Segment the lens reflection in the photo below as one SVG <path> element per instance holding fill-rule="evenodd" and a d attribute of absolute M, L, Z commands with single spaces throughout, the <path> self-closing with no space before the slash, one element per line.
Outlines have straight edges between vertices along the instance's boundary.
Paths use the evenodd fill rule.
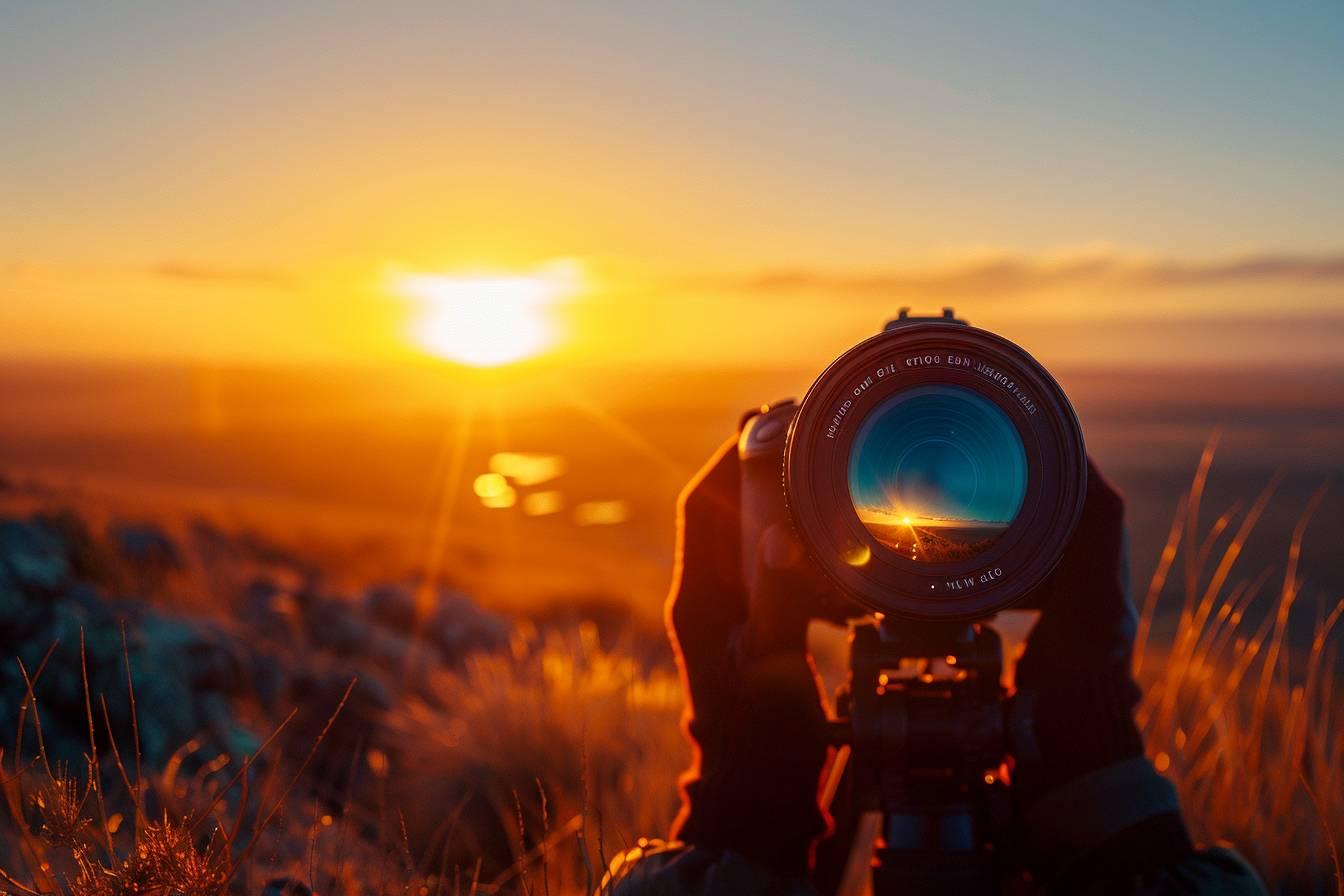
<path fill-rule="evenodd" d="M 866 417 L 851 449 L 848 479 L 851 499 L 861 522 L 881 545 L 914 561 L 940 563 L 971 559 L 990 547 L 1018 515 L 1027 486 L 1026 458 L 1021 436 L 1006 414 L 989 399 L 964 387 L 941 384 L 915 387 L 888 398 Z"/>

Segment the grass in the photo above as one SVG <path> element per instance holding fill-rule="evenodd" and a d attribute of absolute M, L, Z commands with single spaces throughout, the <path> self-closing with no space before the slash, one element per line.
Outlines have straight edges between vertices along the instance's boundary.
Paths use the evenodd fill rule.
<path fill-rule="evenodd" d="M 689 757 L 677 724 L 682 699 L 674 670 L 622 646 L 603 647 L 592 624 L 542 631 L 523 623 L 505 651 L 472 654 L 462 668 L 433 670 L 428 685 L 395 700 L 380 729 L 348 755 L 326 756 L 323 741 L 345 702 L 331 707 L 327 727 L 308 744 L 294 743 L 284 718 L 254 756 L 210 760 L 188 744 L 161 768 L 142 768 L 138 740 L 117 746 L 101 696 L 90 691 L 84 670 L 88 756 L 73 770 L 50 761 L 41 738 L 40 683 L 46 661 L 23 673 L 28 684 L 12 751 L 0 752 L 0 782 L 8 817 L 0 826 L 0 892 L 78 896 L 173 893 L 357 894 L 572 894 L 594 891 L 609 860 L 643 836 L 661 834 L 676 808 L 675 778 Z M 1304 509 L 1281 572 L 1238 578 L 1238 558 L 1274 494 L 1274 481 L 1250 503 L 1227 508 L 1205 525 L 1204 486 L 1215 451 L 1211 440 L 1188 492 L 1178 503 L 1166 545 L 1142 602 L 1135 667 L 1146 694 L 1138 715 L 1151 757 L 1178 786 L 1192 831 L 1201 842 L 1231 841 L 1283 892 L 1340 892 L 1337 833 L 1344 830 L 1344 735 L 1341 731 L 1337 627 L 1344 603 L 1316 610 L 1314 635 L 1307 646 L 1289 642 L 1289 622 L 1308 609 L 1297 573 L 1302 538 L 1320 495 Z M 1179 604 L 1174 634 L 1163 634 L 1168 602 Z M 127 659 L 127 689 L 134 701 L 133 672 Z"/>
<path fill-rule="evenodd" d="M 1249 506 L 1234 506 L 1221 513 L 1205 531 L 1200 526 L 1203 493 L 1218 438 L 1207 444 L 1189 492 L 1181 497 L 1161 558 L 1143 602 L 1134 667 L 1146 694 L 1137 714 L 1148 751 L 1158 768 L 1176 782 L 1191 831 L 1201 842 L 1231 841 L 1276 887 L 1293 892 L 1344 892 L 1337 837 L 1344 828 L 1344 732 L 1340 726 L 1344 700 L 1334 686 L 1339 675 L 1337 625 L 1344 611 L 1344 600 L 1318 610 L 1308 649 L 1295 649 L 1288 641 L 1289 623 L 1302 589 L 1298 566 L 1303 536 L 1326 490 L 1323 485 L 1304 508 L 1292 536 L 1286 564 L 1273 591 L 1268 570 L 1252 579 L 1234 579 L 1236 562 L 1273 495 L 1279 478 L 1272 479 Z M 1174 635 L 1164 644 L 1153 637 L 1153 620 L 1173 569 L 1179 573 L 1179 621 Z"/>
<path fill-rule="evenodd" d="M 9 821 L 0 828 L 0 892 L 86 896 L 162 893 L 188 896 L 257 891 L 260 881 L 277 890 L 309 886 L 319 893 L 403 893 L 594 892 L 610 859 L 666 825 L 676 806 L 675 778 L 689 755 L 676 723 L 682 702 L 675 672 L 668 667 L 642 668 L 630 656 L 601 649 L 593 625 L 583 625 L 570 637 L 520 629 L 507 653 L 475 655 L 462 671 L 440 671 L 432 682 L 431 699 L 406 699 L 388 715 L 388 736 L 397 747 L 356 751 L 344 793 L 335 804 L 327 781 L 304 776 L 346 701 L 339 703 L 300 763 L 291 762 L 279 748 L 293 714 L 279 724 L 255 757 L 205 764 L 191 777 L 181 773 L 196 744 L 189 744 L 160 769 L 141 772 L 138 747 L 130 770 L 120 752 L 100 758 L 94 732 L 97 697 L 85 690 L 91 736 L 86 768 L 75 771 L 49 761 L 42 738 L 38 690 L 43 667 L 33 671 L 21 710 L 17 739 L 1 780 Z M 37 740 L 26 761 L 22 736 L 31 729 Z"/>

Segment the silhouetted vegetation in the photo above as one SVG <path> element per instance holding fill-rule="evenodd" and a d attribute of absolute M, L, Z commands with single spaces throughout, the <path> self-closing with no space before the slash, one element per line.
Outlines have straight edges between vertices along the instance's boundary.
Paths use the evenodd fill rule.
<path fill-rule="evenodd" d="M 0 521 L 0 610 L 15 661 L 6 665 L 0 699 L 15 737 L 0 753 L 6 817 L 0 824 L 0 891 L 33 894 L 242 893 L 575 893 L 594 890 L 611 858 L 664 829 L 676 808 L 675 779 L 689 757 L 678 727 L 680 687 L 667 655 L 605 595 L 556 601 L 533 620 L 490 614 L 460 593 L 383 583 L 351 596 L 328 589 L 278 551 L 211 529 L 208 545 L 184 544 L 142 522 L 96 534 L 74 514 Z M 1139 717 L 1153 761 L 1178 784 L 1193 832 L 1203 841 L 1231 840 L 1285 893 L 1333 889 L 1337 832 L 1344 829 L 1337 624 L 1344 608 L 1299 605 L 1298 553 L 1314 506 L 1305 507 L 1284 568 L 1243 578 L 1236 563 L 1273 494 L 1273 483 L 1253 501 L 1211 513 L 1202 506 L 1211 450 L 1179 505 L 1161 561 L 1144 593 L 1137 668 L 1146 690 Z M 166 593 L 200 581 L 173 578 L 201 565 L 202 550 L 267 567 L 245 583 L 215 583 L 232 622 L 204 617 Z M 1296 644 L 1286 634 L 1293 613 L 1318 613 L 1312 643 Z"/>

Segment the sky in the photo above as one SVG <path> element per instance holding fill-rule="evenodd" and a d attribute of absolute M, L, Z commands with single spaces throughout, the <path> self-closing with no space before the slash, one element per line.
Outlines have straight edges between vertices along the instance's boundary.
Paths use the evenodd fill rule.
<path fill-rule="evenodd" d="M 563 267 L 582 276 L 546 307 L 549 356 L 571 362 L 818 364 L 876 328 L 902 304 L 935 310 L 945 303 L 1058 363 L 1144 364 L 1333 363 L 1344 361 L 1344 5 L 1324 4 L 733 4 L 103 4 L 0 2 L 0 357 L 382 362 L 417 358 L 431 342 L 413 333 L 417 298 L 398 288 L 409 276 L 529 276 Z"/>

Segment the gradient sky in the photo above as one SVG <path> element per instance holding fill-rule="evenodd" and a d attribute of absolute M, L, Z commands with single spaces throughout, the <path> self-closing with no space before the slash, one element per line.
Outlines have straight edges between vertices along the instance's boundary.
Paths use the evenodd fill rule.
<path fill-rule="evenodd" d="M 556 311 L 567 333 L 559 357 L 809 363 L 836 354 L 901 304 L 957 304 L 974 322 L 1000 329 L 1052 360 L 1109 362 L 1341 361 L 1344 334 L 1344 4 L 1020 4 L 971 7 L 576 4 L 47 4 L 0 7 L 0 355 L 382 360 L 407 356 L 403 304 L 386 290 L 388 271 L 529 270 L 572 258 L 586 271 L 590 288 Z"/>

